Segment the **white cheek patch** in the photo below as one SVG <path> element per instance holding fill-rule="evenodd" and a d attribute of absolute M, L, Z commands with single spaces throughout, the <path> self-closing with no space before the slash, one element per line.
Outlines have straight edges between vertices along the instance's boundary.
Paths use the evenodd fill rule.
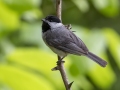
<path fill-rule="evenodd" d="M 56 28 L 64 25 L 61 23 L 57 23 L 53 22 L 51 23 L 50 24 L 51 28 Z"/>

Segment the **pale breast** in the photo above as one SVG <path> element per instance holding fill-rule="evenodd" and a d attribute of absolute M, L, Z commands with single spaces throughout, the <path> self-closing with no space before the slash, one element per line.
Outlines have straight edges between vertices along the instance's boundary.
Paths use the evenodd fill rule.
<path fill-rule="evenodd" d="M 49 47 L 51 46 L 48 47 L 55 53 L 62 58 L 68 55 L 67 54 L 67 53 L 64 52 L 60 50 L 53 47 Z"/>

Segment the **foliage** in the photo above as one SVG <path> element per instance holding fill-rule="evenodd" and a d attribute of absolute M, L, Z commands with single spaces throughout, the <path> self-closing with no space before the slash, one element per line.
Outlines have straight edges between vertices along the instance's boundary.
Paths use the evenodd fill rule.
<path fill-rule="evenodd" d="M 54 15 L 56 14 L 55 9 L 55 2 L 52 0 L 1 0 L 0 3 L 0 90 L 64 90 L 64 86 L 59 72 L 52 72 L 51 69 L 55 66 L 57 59 L 56 55 L 45 45 L 41 38 L 41 19 L 48 15 L 52 14 Z M 72 29 L 76 35 L 80 37 L 85 43 L 91 52 L 92 52 L 106 60 L 108 64 L 106 68 L 101 67 L 86 57 L 69 55 L 65 60 L 66 61 L 65 66 L 69 80 L 74 80 L 73 87 L 72 85 L 73 90 L 119 90 L 120 88 L 120 41 L 120 12 L 119 14 L 120 8 L 120 0 L 63 0 L 62 20 L 64 24 L 72 24 Z"/>

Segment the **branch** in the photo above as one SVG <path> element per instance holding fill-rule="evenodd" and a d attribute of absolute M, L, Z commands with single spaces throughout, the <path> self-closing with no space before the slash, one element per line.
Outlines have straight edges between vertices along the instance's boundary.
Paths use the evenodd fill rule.
<path fill-rule="evenodd" d="M 56 12 L 57 16 L 61 21 L 61 17 L 62 5 L 62 0 L 56 0 Z"/>
<path fill-rule="evenodd" d="M 71 85 L 72 87 L 73 82 L 69 83 L 67 78 L 66 73 L 64 67 L 64 65 L 65 61 L 64 61 L 58 56 L 57 66 L 52 69 L 52 71 L 54 71 L 59 70 L 61 74 L 63 80 L 66 90 L 71 90 Z"/>
<path fill-rule="evenodd" d="M 70 90 L 73 83 L 74 82 L 69 83 L 68 81 L 64 67 L 64 61 L 62 59 L 64 58 L 60 59 L 62 58 L 58 56 L 57 66 L 52 69 L 52 71 L 59 70 L 61 74 L 63 80 L 66 90 Z M 56 0 L 56 10 L 57 16 L 62 22 L 61 17 L 61 12 L 62 0 Z M 69 28 L 69 27 L 68 26 L 68 28 Z"/>

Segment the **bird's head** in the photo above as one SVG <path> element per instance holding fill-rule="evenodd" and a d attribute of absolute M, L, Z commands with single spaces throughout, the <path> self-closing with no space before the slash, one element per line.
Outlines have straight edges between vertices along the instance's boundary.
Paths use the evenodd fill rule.
<path fill-rule="evenodd" d="M 62 25 L 61 21 L 58 17 L 51 15 L 47 16 L 46 18 L 42 19 L 43 23 L 42 24 L 42 31 L 45 32 L 52 29 L 52 28 L 56 28 L 61 26 Z"/>

